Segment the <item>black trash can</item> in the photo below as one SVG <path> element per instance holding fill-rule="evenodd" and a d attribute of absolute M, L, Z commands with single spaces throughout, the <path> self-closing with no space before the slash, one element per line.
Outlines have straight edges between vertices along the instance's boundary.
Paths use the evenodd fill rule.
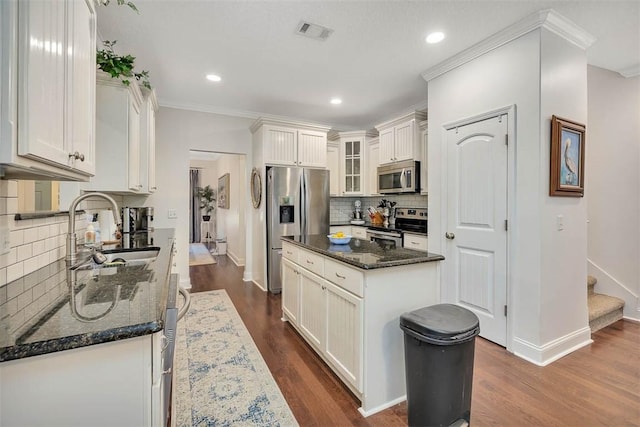
<path fill-rule="evenodd" d="M 471 421 L 470 417 L 475 339 L 479 332 L 479 321 L 476 315 L 463 307 L 451 304 L 438 304 L 402 314 L 399 325 L 404 332 L 406 385 L 407 389 L 408 419 L 409 426 L 448 426 Z"/>

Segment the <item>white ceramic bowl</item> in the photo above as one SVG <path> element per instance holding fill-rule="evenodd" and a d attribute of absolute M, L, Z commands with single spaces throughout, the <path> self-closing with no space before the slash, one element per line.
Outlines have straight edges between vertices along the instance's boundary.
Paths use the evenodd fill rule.
<path fill-rule="evenodd" d="M 353 236 L 347 235 L 343 237 L 338 238 L 331 235 L 327 235 L 327 236 L 332 244 L 348 244 Z"/>

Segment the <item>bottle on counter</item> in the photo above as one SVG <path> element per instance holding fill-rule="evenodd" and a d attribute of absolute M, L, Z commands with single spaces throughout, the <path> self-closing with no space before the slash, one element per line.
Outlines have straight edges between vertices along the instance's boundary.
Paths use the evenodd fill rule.
<path fill-rule="evenodd" d="M 84 242 L 86 246 L 91 246 L 95 244 L 95 230 L 93 224 L 94 223 L 89 223 L 85 232 L 85 242 Z"/>

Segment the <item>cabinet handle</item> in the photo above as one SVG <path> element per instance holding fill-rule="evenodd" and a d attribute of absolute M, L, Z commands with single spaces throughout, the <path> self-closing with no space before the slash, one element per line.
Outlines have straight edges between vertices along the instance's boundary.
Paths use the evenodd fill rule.
<path fill-rule="evenodd" d="M 410 242 L 410 244 L 415 245 L 419 245 L 419 243 L 417 242 L 412 242 L 414 241 Z"/>
<path fill-rule="evenodd" d="M 307 259 L 306 262 L 308 264 L 314 265 L 313 264 L 315 263 Z"/>
<path fill-rule="evenodd" d="M 322 290 L 326 290 L 326 287 L 325 286 L 321 286 Z"/>
<path fill-rule="evenodd" d="M 289 251 L 287 251 L 285 252 L 289 255 L 292 255 L 293 253 Z"/>
<path fill-rule="evenodd" d="M 73 158 L 82 162 L 85 160 L 85 156 L 77 151 L 73 152 L 75 153 L 70 153 L 69 156 L 69 158 Z"/>
<path fill-rule="evenodd" d="M 151 188 L 150 186 L 150 189 L 155 190 L 157 190 L 157 187 L 156 186 L 152 186 Z"/>
<path fill-rule="evenodd" d="M 162 375 L 164 375 L 171 374 L 172 370 L 172 368 L 171 367 L 167 369 L 162 371 Z"/>
<path fill-rule="evenodd" d="M 342 279 L 346 279 L 346 277 L 344 276 L 339 275 L 336 271 L 335 275 L 339 278 Z"/>

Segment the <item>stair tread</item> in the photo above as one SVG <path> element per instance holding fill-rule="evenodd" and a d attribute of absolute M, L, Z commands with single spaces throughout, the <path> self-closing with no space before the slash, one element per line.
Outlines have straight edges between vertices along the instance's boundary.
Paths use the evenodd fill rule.
<path fill-rule="evenodd" d="M 622 309 L 625 303 L 622 299 L 616 297 L 595 293 L 588 296 L 589 319 L 590 321 L 594 319 L 614 311 Z"/>

